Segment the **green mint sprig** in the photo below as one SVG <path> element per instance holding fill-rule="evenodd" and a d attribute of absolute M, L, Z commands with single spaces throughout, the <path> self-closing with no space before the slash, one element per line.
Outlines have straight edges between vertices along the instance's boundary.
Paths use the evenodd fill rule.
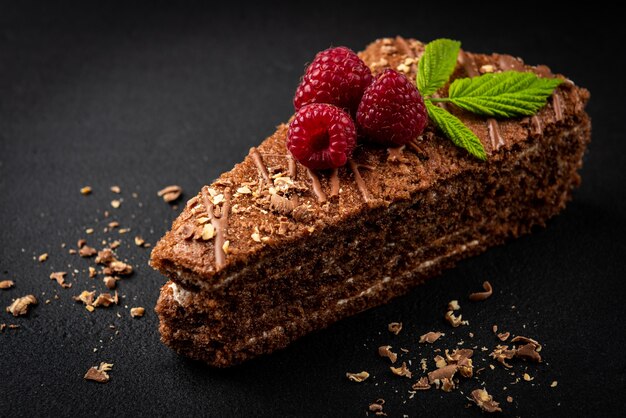
<path fill-rule="evenodd" d="M 460 49 L 460 42 L 447 39 L 438 39 L 426 45 L 424 53 L 419 62 L 416 80 L 418 89 L 424 97 L 427 110 L 430 118 L 435 124 L 455 145 L 465 149 L 472 155 L 482 160 L 486 160 L 486 153 L 483 146 L 477 136 L 455 116 L 434 103 L 441 102 L 448 102 L 472 113 L 494 117 L 510 118 L 533 115 L 546 104 L 547 99 L 562 80 L 555 78 L 541 78 L 532 73 L 509 71 L 498 73 L 490 73 L 472 78 L 460 78 L 453 81 L 448 90 L 448 97 L 432 97 L 432 95 L 445 85 L 454 71 Z"/>

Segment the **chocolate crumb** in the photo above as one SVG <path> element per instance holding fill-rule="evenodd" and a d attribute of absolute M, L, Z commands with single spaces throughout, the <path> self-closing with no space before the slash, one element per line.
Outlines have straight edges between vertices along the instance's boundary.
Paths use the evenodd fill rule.
<path fill-rule="evenodd" d="M 2 280 L 4 281 L 0 281 L 0 289 L 9 289 L 13 287 L 14 286 L 14 282 L 11 280 Z"/>
<path fill-rule="evenodd" d="M 87 228 L 85 231 L 86 234 L 93 234 L 94 230 L 93 228 Z"/>
<path fill-rule="evenodd" d="M 413 377 L 411 372 L 407 367 L 406 362 L 403 362 L 401 366 L 402 367 L 390 367 L 390 370 L 395 374 L 399 376 L 403 376 L 409 378 Z"/>
<path fill-rule="evenodd" d="M 119 301 L 117 292 L 116 291 L 113 297 L 110 293 L 101 293 L 96 299 L 93 303 L 94 308 L 95 307 L 99 307 L 101 306 L 108 307 L 113 304 L 118 304 L 118 300 Z"/>
<path fill-rule="evenodd" d="M 74 296 L 73 299 L 77 302 L 81 302 L 85 305 L 90 307 L 93 303 L 96 291 L 91 291 L 91 292 L 84 290 L 86 291 L 81 292 L 81 294 L 77 296 Z"/>
<path fill-rule="evenodd" d="M 88 195 L 92 193 L 92 188 L 89 186 L 85 186 L 80 189 L 80 193 L 84 195 Z"/>
<path fill-rule="evenodd" d="M 182 187 L 175 185 L 170 185 L 158 191 L 157 196 L 162 197 L 165 202 L 170 203 L 175 201 L 181 196 L 182 192 Z"/>
<path fill-rule="evenodd" d="M 388 346 L 380 346 L 378 349 L 378 353 L 381 357 L 385 357 L 389 358 L 392 363 L 395 363 L 397 359 L 397 354 L 391 351 L 392 346 L 386 345 Z"/>
<path fill-rule="evenodd" d="M 117 194 L 121 193 L 121 190 L 119 186 L 115 185 L 110 187 L 110 191 Z"/>
<path fill-rule="evenodd" d="M 116 209 L 120 207 L 121 205 L 121 201 L 117 199 L 115 199 L 110 202 L 110 204 L 111 206 Z"/>
<path fill-rule="evenodd" d="M 460 306 L 457 300 L 451 300 L 448 304 L 448 309 L 449 311 L 453 311 L 460 310 L 461 307 Z"/>
<path fill-rule="evenodd" d="M 389 332 L 394 333 L 392 334 L 398 335 L 402 329 L 402 323 L 400 322 L 393 322 L 389 324 L 388 323 L 388 328 Z"/>
<path fill-rule="evenodd" d="M 8 326 L 4 323 L 1 323 L 0 326 L 0 332 L 4 331 L 4 329 Z"/>
<path fill-rule="evenodd" d="M 29 306 L 31 305 L 35 305 L 38 303 L 36 297 L 32 295 L 27 295 L 23 297 L 18 298 L 13 301 L 11 305 L 6 308 L 6 312 L 12 313 L 11 314 L 16 317 L 28 314 Z"/>
<path fill-rule="evenodd" d="M 143 247 L 145 243 L 145 241 L 142 237 L 138 236 L 137 235 L 134 239 L 134 242 L 136 246 Z"/>
<path fill-rule="evenodd" d="M 52 272 L 49 277 L 51 280 L 55 280 L 61 287 L 66 288 L 71 288 L 72 284 L 70 283 L 65 283 L 65 277 L 67 273 L 65 272 Z"/>
<path fill-rule="evenodd" d="M 119 280 L 119 278 L 114 276 L 105 276 L 103 279 L 103 281 L 105 285 L 107 288 L 112 290 L 115 289 L 117 281 Z"/>
<path fill-rule="evenodd" d="M 358 373 L 349 373 L 351 372 L 346 373 L 346 377 L 350 380 L 356 382 L 362 382 L 368 378 L 370 377 L 369 373 L 365 371 L 362 371 Z"/>
<path fill-rule="evenodd" d="M 98 367 L 92 367 L 88 370 L 84 376 L 84 379 L 94 381 L 100 383 L 106 383 L 111 379 L 107 372 L 111 370 L 113 365 L 102 361 Z"/>
<path fill-rule="evenodd" d="M 89 277 L 92 278 L 96 277 L 96 269 L 93 267 L 89 266 L 88 269 L 89 273 Z"/>
<path fill-rule="evenodd" d="M 91 257 L 97 254 L 98 252 L 95 248 L 85 245 L 83 245 L 79 250 L 78 252 L 81 257 Z"/>
<path fill-rule="evenodd" d="M 553 388 L 557 387 L 558 383 L 556 380 L 554 381 L 550 384 L 550 387 Z"/>
<path fill-rule="evenodd" d="M 434 357 L 435 364 L 438 369 L 441 368 L 445 367 L 448 363 L 446 361 L 442 356 L 438 355 Z"/>
<path fill-rule="evenodd" d="M 446 334 L 439 332 L 429 332 L 420 336 L 419 343 L 423 343 L 426 342 L 431 344 L 438 340 L 438 339 Z"/>
<path fill-rule="evenodd" d="M 134 307 L 130 309 L 130 313 L 131 317 L 135 318 L 136 317 L 141 317 L 144 315 L 145 311 L 146 310 L 142 307 Z"/>
<path fill-rule="evenodd" d="M 10 329 L 19 329 L 20 327 L 20 325 L 16 324 L 9 324 L 8 327 Z"/>
<path fill-rule="evenodd" d="M 485 300 L 491 296 L 493 292 L 493 289 L 491 285 L 488 281 L 484 281 L 483 284 L 484 292 L 478 292 L 470 294 L 469 297 L 470 301 L 481 301 Z"/>
<path fill-rule="evenodd" d="M 431 385 L 428 378 L 429 377 L 423 376 L 417 382 L 412 385 L 412 389 L 417 390 L 426 390 L 430 389 Z"/>
<path fill-rule="evenodd" d="M 502 412 L 502 410 L 499 406 L 499 403 L 495 401 L 491 395 L 489 395 L 487 391 L 483 389 L 476 389 L 471 392 L 472 399 L 483 411 L 491 413 L 496 412 Z"/>
<path fill-rule="evenodd" d="M 38 257 L 38 261 L 41 262 L 45 262 L 48 258 L 48 253 L 44 253 L 42 254 Z"/>
<path fill-rule="evenodd" d="M 87 241 L 84 239 L 79 239 L 77 242 L 77 246 L 79 249 L 83 247 L 85 244 L 86 246 Z"/>
<path fill-rule="evenodd" d="M 524 373 L 523 375 L 523 379 L 526 381 L 531 381 L 535 379 L 528 374 L 529 373 Z"/>
<path fill-rule="evenodd" d="M 511 396 L 507 396 L 506 400 L 507 400 L 508 403 L 512 403 L 513 402 L 513 398 Z"/>

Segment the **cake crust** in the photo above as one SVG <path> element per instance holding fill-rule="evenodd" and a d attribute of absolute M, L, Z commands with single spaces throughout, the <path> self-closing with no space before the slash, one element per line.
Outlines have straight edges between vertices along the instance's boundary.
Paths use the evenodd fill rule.
<path fill-rule="evenodd" d="M 287 127 L 284 123 L 241 162 L 191 199 L 152 253 L 151 264 L 171 279 L 163 288 L 157 305 L 163 341 L 180 353 L 222 368 L 282 348 L 297 338 L 353 314 L 389 301 L 458 261 L 531 230 L 534 225 L 542 225 L 563 208 L 580 180 L 578 173 L 590 135 L 591 123 L 584 109 L 590 93 L 566 79 L 536 116 L 507 120 L 485 119 L 448 106 L 480 139 L 488 155 L 487 162 L 477 161 L 444 137 L 429 125 L 418 142 L 407 149 L 388 149 L 368 144 L 358 147 L 348 165 L 332 172 L 313 172 L 293 161 L 285 147 Z M 404 71 L 409 78 L 415 78 L 416 63 L 423 51 L 423 43 L 398 37 L 376 40 L 359 54 L 375 74 L 389 67 Z M 453 77 L 475 76 L 485 71 L 532 71 L 543 77 L 555 77 L 546 66 L 528 67 L 519 59 L 499 54 L 485 55 L 462 52 Z"/>

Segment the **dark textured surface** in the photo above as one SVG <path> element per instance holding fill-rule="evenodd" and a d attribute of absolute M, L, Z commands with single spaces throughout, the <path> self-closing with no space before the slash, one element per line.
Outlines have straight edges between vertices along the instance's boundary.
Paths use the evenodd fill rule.
<path fill-rule="evenodd" d="M 329 19 L 320 11 L 304 16 L 286 8 L 215 10 L 206 7 L 124 6 L 108 2 L 70 5 L 5 2 L 0 4 L 0 280 L 15 279 L 16 288 L 0 292 L 0 308 L 16 297 L 32 292 L 42 301 L 58 292 L 60 299 L 35 307 L 28 317 L 15 319 L 1 310 L 0 323 L 21 324 L 20 330 L 0 333 L 0 415 L 181 415 L 364 416 L 368 404 L 381 396 L 391 417 L 406 415 L 481 416 L 461 393 L 423 392 L 408 400 L 409 380 L 393 376 L 375 350 L 381 344 L 410 348 L 414 370 L 422 356 L 432 358 L 431 347 L 418 348 L 418 335 L 437 328 L 448 334 L 438 347 L 451 347 L 471 330 L 477 345 L 494 346 L 491 324 L 544 342 L 544 364 L 527 366 L 535 381 L 510 385 L 515 379 L 499 367 L 483 375 L 488 389 L 503 405 L 507 416 L 623 416 L 626 363 L 621 348 L 626 342 L 623 326 L 626 267 L 626 191 L 623 174 L 626 161 L 621 117 L 624 80 L 615 71 L 624 59 L 616 54 L 617 22 L 596 23 L 598 16 L 568 16 L 561 10 L 552 24 L 531 20 L 522 12 L 505 26 L 494 26 L 492 11 L 467 20 L 468 11 L 456 11 L 444 18 L 441 11 L 360 10 L 356 16 L 348 6 Z M 235 162 L 290 115 L 292 95 L 304 65 L 320 48 L 342 44 L 358 49 L 376 37 L 399 34 L 427 40 L 445 35 L 462 40 L 469 51 L 501 51 L 523 56 L 528 63 L 545 63 L 593 92 L 588 109 L 594 122 L 592 142 L 583 172 L 583 183 L 565 212 L 540 231 L 468 261 L 387 306 L 359 315 L 297 342 L 287 350 L 231 370 L 215 370 L 177 357 L 160 343 L 153 307 L 164 279 L 147 266 L 148 250 L 135 247 L 131 238 L 140 233 L 153 244 L 169 226 L 175 212 L 154 195 L 164 184 L 179 183 L 189 196 Z M 137 273 L 119 284 L 123 304 L 90 314 L 70 298 L 85 288 L 105 289 L 81 272 L 66 291 L 47 279 L 50 271 L 84 269 L 90 264 L 60 248 L 62 241 L 74 247 L 77 238 L 88 238 L 94 246 L 104 237 L 102 211 L 111 210 L 112 218 L 131 228 L 117 254 L 135 264 Z M 459 299 L 470 326 L 452 331 L 441 317 L 449 299 Z M 115 364 L 107 386 L 83 381 L 84 371 L 103 360 Z M 497 293 L 487 301 L 476 305 L 465 299 L 485 278 L 491 281 Z M 374 376 L 361 385 L 345 381 L 344 372 L 365 370 Z M 110 209 L 110 185 L 119 184 L 124 202 L 119 210 Z M 125 306 L 146 306 L 146 317 L 131 320 Z M 397 338 L 386 331 L 387 322 L 400 320 L 406 325 Z M 481 384 L 471 379 L 460 386 L 465 395 Z M 77 191 L 88 183 L 95 193 L 86 198 Z M 42 265 L 32 257 L 48 251 L 50 259 Z M 516 363 L 515 373 L 524 372 L 526 363 Z M 83 232 L 88 226 L 98 229 L 92 237 Z"/>

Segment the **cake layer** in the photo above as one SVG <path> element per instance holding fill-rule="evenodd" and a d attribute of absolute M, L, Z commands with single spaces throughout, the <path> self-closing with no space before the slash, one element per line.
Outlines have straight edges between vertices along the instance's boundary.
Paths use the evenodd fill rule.
<path fill-rule="evenodd" d="M 311 172 L 290 159 L 285 147 L 286 126 L 281 124 L 276 133 L 251 152 L 245 160 L 190 200 L 171 230 L 156 246 L 150 262 L 173 281 L 163 287 L 157 307 L 164 341 L 179 352 L 217 366 L 228 366 L 285 346 L 292 340 L 340 319 L 385 302 L 462 259 L 540 225 L 563 208 L 579 178 L 577 174 L 590 133 L 590 122 L 583 109 L 589 93 L 567 81 L 535 117 L 513 120 L 482 119 L 450 108 L 479 136 L 489 155 L 487 163 L 472 159 L 429 126 L 419 142 L 409 150 L 389 150 L 368 145 L 358 148 L 349 164 L 333 172 Z M 360 56 L 376 72 L 389 66 L 405 69 L 413 78 L 415 63 L 423 48 L 420 42 L 398 38 L 373 42 Z M 525 67 L 521 61 L 505 55 L 477 55 L 461 53 L 456 76 L 475 75 L 488 64 L 490 70 L 527 69 L 551 77 L 548 67 Z"/>

